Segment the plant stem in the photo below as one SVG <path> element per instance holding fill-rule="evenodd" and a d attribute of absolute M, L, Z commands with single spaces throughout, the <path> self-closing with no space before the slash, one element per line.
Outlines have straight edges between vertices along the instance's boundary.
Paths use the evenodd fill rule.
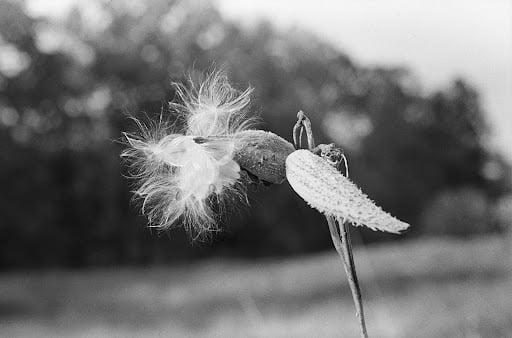
<path fill-rule="evenodd" d="M 341 220 L 336 221 L 334 217 L 326 215 L 331 237 L 335 248 L 342 260 L 351 291 L 356 310 L 356 315 L 358 318 L 362 338 L 368 338 L 366 326 L 361 292 L 357 275 L 355 264 L 353 257 L 350 233 L 348 227 L 348 223 Z M 312 151 L 315 147 L 315 143 L 310 121 L 308 117 L 301 110 L 297 115 L 298 120 L 293 129 L 293 135 L 295 146 L 300 146 L 302 137 L 302 130 L 305 128 L 308 142 L 308 149 Z"/>
<path fill-rule="evenodd" d="M 347 275 L 349 284 L 352 291 L 352 294 L 356 309 L 356 314 L 359 320 L 361 331 L 361 337 L 367 338 L 368 337 L 365 320 L 362 297 L 361 292 L 360 286 L 357 275 L 353 254 L 350 232 L 348 227 L 348 223 L 343 221 L 338 220 L 338 225 L 340 232 L 343 246 L 342 247 L 346 257 L 345 262 L 345 268 Z"/>
<path fill-rule="evenodd" d="M 348 224 L 345 222 L 338 222 L 331 216 L 326 216 L 332 240 L 335 248 L 342 260 L 349 284 L 356 309 L 356 316 L 358 317 L 361 333 L 361 337 L 366 338 L 368 337 L 365 321 L 362 297 L 352 252 L 352 248 L 350 234 L 348 228 Z"/>
<path fill-rule="evenodd" d="M 304 128 L 306 131 L 306 135 L 308 143 L 308 149 L 311 150 L 316 146 L 312 130 L 311 123 L 309 119 L 303 111 L 299 111 L 297 114 L 297 122 L 293 129 L 293 137 L 296 148 L 301 146 L 302 132 Z M 297 131 L 300 130 L 299 136 L 297 139 Z"/>

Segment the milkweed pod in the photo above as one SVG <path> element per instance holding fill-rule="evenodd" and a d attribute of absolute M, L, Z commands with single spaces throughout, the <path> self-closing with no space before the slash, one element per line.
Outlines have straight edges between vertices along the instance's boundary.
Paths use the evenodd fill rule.
<path fill-rule="evenodd" d="M 295 149 L 292 144 L 279 136 L 271 132 L 260 130 L 246 130 L 234 134 L 235 148 L 233 157 L 240 167 L 254 175 L 263 181 L 279 184 L 283 182 L 286 178 L 285 162 L 288 155 L 292 153 Z"/>
<path fill-rule="evenodd" d="M 408 228 L 408 224 L 397 219 L 384 211 L 365 195 L 356 185 L 343 175 L 324 159 L 307 150 L 302 149 L 295 151 L 286 158 L 286 176 L 290 184 L 297 194 L 303 198 L 309 205 L 326 215 L 335 217 L 352 223 L 357 226 L 365 225 L 373 230 L 377 230 L 394 233 L 399 233 Z"/>

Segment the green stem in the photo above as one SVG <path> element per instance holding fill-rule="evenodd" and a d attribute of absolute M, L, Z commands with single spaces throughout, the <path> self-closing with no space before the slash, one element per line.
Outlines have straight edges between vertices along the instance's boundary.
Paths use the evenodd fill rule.
<path fill-rule="evenodd" d="M 340 220 L 336 221 L 334 217 L 330 216 L 325 216 L 327 220 L 332 240 L 335 248 L 341 258 L 346 273 L 356 310 L 356 315 L 358 318 L 362 338 L 368 338 L 365 320 L 362 298 L 353 255 L 350 233 L 348 227 L 348 223 Z M 296 147 L 301 143 L 302 129 L 303 127 L 306 131 L 308 143 L 308 148 L 312 151 L 315 147 L 315 143 L 309 118 L 301 110 L 297 115 L 298 120 L 293 130 L 293 134 L 294 142 Z"/>
<path fill-rule="evenodd" d="M 360 286 L 357 275 L 353 254 L 350 232 L 348 227 L 348 223 L 338 220 L 338 224 L 341 236 L 343 246 L 342 247 L 346 257 L 345 262 L 345 269 L 348 277 L 348 281 L 351 289 L 352 290 L 352 294 L 356 309 L 356 314 L 359 320 L 361 331 L 361 337 L 367 338 L 368 337 L 365 320 L 362 297 Z"/>
<path fill-rule="evenodd" d="M 342 260 L 352 294 L 353 299 L 356 309 L 356 316 L 358 317 L 361 333 L 361 337 L 366 338 L 368 337 L 366 326 L 361 292 L 358 279 L 352 252 L 352 248 L 350 235 L 347 222 L 338 222 L 331 216 L 326 216 L 332 240 L 335 248 Z"/>

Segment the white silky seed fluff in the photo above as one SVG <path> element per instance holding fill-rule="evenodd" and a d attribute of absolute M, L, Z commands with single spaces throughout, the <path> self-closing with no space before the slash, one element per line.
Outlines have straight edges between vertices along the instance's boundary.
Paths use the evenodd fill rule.
<path fill-rule="evenodd" d="M 364 225 L 374 230 L 395 233 L 399 233 L 408 228 L 409 224 L 402 222 L 380 208 L 352 182 L 338 171 L 322 158 L 305 149 L 295 151 L 286 158 L 286 176 L 289 183 L 298 195 L 302 197 L 309 205 L 326 215 L 333 216 L 358 226 Z"/>
<path fill-rule="evenodd" d="M 121 154 L 129 163 L 131 177 L 135 180 L 134 196 L 142 202 L 142 213 L 148 217 L 150 225 L 164 230 L 176 225 L 183 225 L 192 238 L 202 238 L 218 230 L 219 213 L 225 208 L 228 201 L 245 201 L 245 193 L 240 183 L 240 165 L 234 160 L 235 138 L 234 134 L 246 130 L 251 124 L 252 119 L 247 116 L 251 90 L 239 91 L 230 85 L 226 75 L 221 71 L 213 71 L 198 82 L 190 81 L 189 85 L 173 84 L 178 99 L 170 104 L 170 108 L 184 125 L 184 129 L 176 128 L 176 124 L 167 122 L 171 117 L 160 117 L 160 121 L 149 121 L 147 126 L 135 119 L 141 132 L 133 134 L 125 134 L 128 146 Z"/>

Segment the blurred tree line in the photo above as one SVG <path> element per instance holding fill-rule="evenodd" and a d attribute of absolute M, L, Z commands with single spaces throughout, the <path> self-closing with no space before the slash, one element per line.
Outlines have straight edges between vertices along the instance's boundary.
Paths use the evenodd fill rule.
<path fill-rule="evenodd" d="M 79 266 L 117 264 L 149 264 L 217 255 L 252 256 L 284 255 L 322 250 L 331 247 L 327 229 L 321 216 L 309 208 L 286 184 L 250 194 L 251 207 L 228 214 L 224 222 L 225 231 L 207 245 L 191 245 L 181 229 L 160 235 L 145 227 L 146 221 L 130 201 L 130 182 L 124 176 L 119 154 L 123 147 L 118 141 L 122 132 L 136 129 L 126 116 L 154 117 L 162 112 L 168 115 L 167 102 L 173 98 L 170 82 L 183 80 L 188 71 L 205 71 L 214 65 L 226 67 L 233 82 L 240 88 L 255 87 L 253 110 L 264 120 L 262 127 L 290 139 L 296 112 L 302 109 L 310 115 L 319 142 L 335 142 L 344 147 L 350 160 L 352 178 L 385 209 L 414 225 L 408 236 L 439 234 L 466 235 L 497 230 L 492 214 L 492 204 L 511 189 L 511 168 L 485 145 L 488 131 L 476 90 L 463 79 L 455 80 L 449 87 L 430 94 L 423 94 L 417 80 L 406 68 L 367 67 L 357 64 L 347 55 L 301 30 L 277 32 L 267 21 L 247 30 L 224 20 L 216 9 L 204 2 L 158 0 L 149 2 L 95 1 L 71 11 L 66 19 L 55 20 L 29 15 L 24 2 L 0 1 L 0 218 L 0 268 L 31 266 Z M 365 241 L 392 239 L 397 237 L 363 230 L 359 233 Z"/>

